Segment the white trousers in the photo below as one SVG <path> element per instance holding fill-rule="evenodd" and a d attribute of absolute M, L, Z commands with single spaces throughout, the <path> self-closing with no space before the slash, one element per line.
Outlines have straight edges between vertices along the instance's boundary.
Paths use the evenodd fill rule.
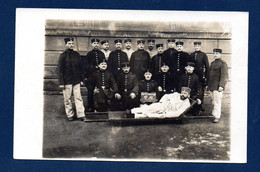
<path fill-rule="evenodd" d="M 216 90 L 212 91 L 210 91 L 210 95 L 212 100 L 213 107 L 212 114 L 215 118 L 220 118 L 221 116 L 221 105 L 223 92 L 220 92 Z"/>
<path fill-rule="evenodd" d="M 66 114 L 68 118 L 73 117 L 75 114 L 72 107 L 72 93 L 73 93 L 75 105 L 76 106 L 77 118 L 81 118 L 85 116 L 84 112 L 84 108 L 83 101 L 81 95 L 80 88 L 80 84 L 74 85 L 69 84 L 71 85 L 65 85 L 65 89 L 63 90 L 64 102 Z"/>

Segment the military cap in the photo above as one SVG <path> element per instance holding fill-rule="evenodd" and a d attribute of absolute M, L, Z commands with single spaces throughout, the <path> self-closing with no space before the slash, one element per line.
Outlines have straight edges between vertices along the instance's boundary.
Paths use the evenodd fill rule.
<path fill-rule="evenodd" d="M 166 41 L 171 42 L 175 42 L 175 39 L 169 39 Z"/>
<path fill-rule="evenodd" d="M 130 63 L 128 62 L 124 62 L 121 64 L 121 68 L 126 67 L 130 67 Z"/>
<path fill-rule="evenodd" d="M 141 44 L 145 44 L 145 40 L 139 40 L 138 39 L 137 44 L 143 43 Z"/>
<path fill-rule="evenodd" d="M 176 45 L 184 45 L 184 42 L 180 41 L 176 42 Z"/>
<path fill-rule="evenodd" d="M 65 44 L 67 44 L 67 42 L 72 41 L 74 41 L 74 38 L 68 37 L 70 38 L 64 38 Z"/>
<path fill-rule="evenodd" d="M 122 43 L 122 40 L 121 39 L 118 39 L 114 40 L 115 45 L 117 43 Z"/>
<path fill-rule="evenodd" d="M 101 41 L 102 46 L 104 43 L 109 43 L 109 41 L 108 40 L 105 40 Z"/>
<path fill-rule="evenodd" d="M 215 48 L 214 50 L 213 48 L 213 52 L 217 52 L 222 53 L 222 49 Z"/>
<path fill-rule="evenodd" d="M 96 42 L 98 42 L 99 44 L 100 40 L 98 39 L 91 39 L 91 43 Z"/>
<path fill-rule="evenodd" d="M 144 74 L 147 73 L 151 73 L 152 74 L 150 70 L 148 70 L 150 69 L 146 70 L 145 69 Z"/>
<path fill-rule="evenodd" d="M 124 39 L 124 43 L 131 42 L 133 41 L 129 38 L 125 40 Z"/>
<path fill-rule="evenodd" d="M 190 93 L 191 89 L 188 87 L 183 87 L 182 86 L 181 91 L 184 91 Z"/>
<path fill-rule="evenodd" d="M 155 43 L 155 40 L 148 40 L 148 44 L 150 42 Z"/>
<path fill-rule="evenodd" d="M 196 41 L 195 43 L 194 41 L 194 45 L 201 45 L 201 42 Z"/>
<path fill-rule="evenodd" d="M 191 62 L 187 62 L 187 66 L 190 66 L 195 67 L 195 63 Z"/>
<path fill-rule="evenodd" d="M 156 44 L 156 48 L 162 47 L 163 49 L 163 44 Z"/>

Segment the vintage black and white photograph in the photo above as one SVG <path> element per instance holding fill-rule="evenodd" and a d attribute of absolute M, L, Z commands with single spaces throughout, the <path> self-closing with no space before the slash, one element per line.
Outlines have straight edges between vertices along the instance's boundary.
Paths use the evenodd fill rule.
<path fill-rule="evenodd" d="M 240 28 L 235 13 L 184 12 L 136 11 L 83 11 L 76 11 L 69 15 L 62 16 L 62 11 L 55 11 L 59 17 L 53 17 L 45 16 L 40 20 L 42 25 L 40 42 L 42 54 L 39 64 L 41 70 L 37 80 L 42 84 L 37 91 L 42 97 L 34 101 L 39 101 L 42 113 L 39 119 L 40 123 L 41 142 L 38 150 L 42 159 L 129 161 L 201 162 L 246 162 L 246 136 L 247 52 L 247 30 L 240 30 L 248 27 L 247 14 L 237 13 L 237 16 L 241 15 L 245 23 Z M 242 43 L 246 44 L 244 51 L 237 57 L 237 52 Z M 236 145 L 241 143 L 241 151 L 237 151 Z M 21 127 L 19 121 L 15 121 L 15 126 Z M 239 89 L 243 90 L 240 95 L 236 93 Z M 14 146 L 15 151 L 19 152 L 19 147 Z M 65 15 L 70 11 L 63 10 Z M 18 109 L 15 115 L 20 116 Z M 88 15 L 85 19 L 82 14 Z M 100 15 L 104 17 L 94 17 Z M 235 143 L 240 139 L 240 143 Z"/>

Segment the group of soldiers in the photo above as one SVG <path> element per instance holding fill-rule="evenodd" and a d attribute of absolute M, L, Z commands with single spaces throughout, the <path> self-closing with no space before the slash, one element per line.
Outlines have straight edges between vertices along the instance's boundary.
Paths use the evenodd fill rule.
<path fill-rule="evenodd" d="M 114 40 L 115 50 L 111 52 L 109 49 L 109 40 L 92 39 L 91 44 L 93 48 L 86 56 L 81 56 L 78 52 L 73 50 L 74 38 L 64 38 L 66 49 L 60 56 L 58 64 L 58 77 L 60 86 L 63 90 L 65 109 L 68 120 L 73 120 L 75 117 L 75 113 L 72 108 L 71 98 L 73 93 L 75 101 L 77 118 L 85 120 L 85 110 L 80 92 L 80 85 L 86 85 L 88 92 L 88 101 L 86 111 L 91 112 L 96 111 L 119 110 L 128 110 L 137 107 L 144 103 L 148 104 L 159 100 L 163 95 L 181 91 L 182 86 L 190 88 L 190 97 L 198 102 L 194 108 L 194 112 L 198 113 L 204 110 L 202 106 L 204 99 L 204 94 L 205 86 L 211 93 L 214 107 L 212 113 L 215 118 L 212 122 L 218 122 L 221 114 L 221 101 L 222 93 L 227 82 L 228 75 L 227 70 L 227 64 L 221 59 L 222 49 L 213 49 L 215 61 L 209 66 L 208 57 L 204 52 L 200 51 L 201 47 L 201 42 L 194 42 L 194 52 L 190 54 L 184 51 L 184 42 L 180 41 L 175 42 L 175 39 L 168 39 L 168 49 L 164 51 L 164 44 L 155 44 L 155 40 L 147 40 L 148 49 L 144 50 L 145 44 L 145 40 L 138 40 L 137 45 L 138 49 L 135 51 L 131 48 L 132 40 L 128 39 L 123 40 L 119 39 Z M 147 100 L 146 102 L 142 93 L 145 93 Z M 101 44 L 103 50 L 98 50 Z M 123 42 L 126 49 L 123 49 Z"/>

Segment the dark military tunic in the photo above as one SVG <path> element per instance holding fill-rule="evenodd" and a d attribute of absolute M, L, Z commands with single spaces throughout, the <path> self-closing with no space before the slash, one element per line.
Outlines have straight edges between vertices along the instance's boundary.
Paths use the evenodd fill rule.
<path fill-rule="evenodd" d="M 105 56 L 103 52 L 99 50 L 94 50 L 94 49 L 90 51 L 89 51 L 84 60 L 85 70 L 85 76 L 86 78 L 90 75 L 95 71 L 98 70 L 98 65 L 105 60 Z"/>
<path fill-rule="evenodd" d="M 87 80 L 87 85 L 95 87 L 90 89 L 94 89 L 96 86 L 99 90 L 99 93 L 95 94 L 94 96 L 95 102 L 96 100 L 97 105 L 96 109 L 102 111 L 106 111 L 108 106 L 108 102 L 114 98 L 114 95 L 117 91 L 118 93 L 118 87 L 114 78 L 111 72 L 107 70 L 104 71 L 98 70 L 93 73 L 90 76 Z M 101 109 L 103 110 L 100 110 Z"/>
<path fill-rule="evenodd" d="M 158 75 L 157 74 L 156 81 L 158 85 L 158 86 L 162 87 L 162 91 L 163 90 L 160 94 L 161 97 L 165 94 L 173 93 L 174 91 L 174 81 L 173 77 L 169 71 L 167 72 L 163 72 Z"/>
<path fill-rule="evenodd" d="M 191 89 L 190 96 L 192 99 L 197 100 L 195 99 L 200 99 L 200 101 L 202 97 L 201 90 L 201 84 L 199 80 L 199 77 L 195 74 L 191 73 L 193 74 L 184 74 L 182 75 L 180 80 L 180 84 L 179 88 L 184 87 L 189 87 Z M 178 92 L 181 92 L 181 89 L 179 89 Z"/>
<path fill-rule="evenodd" d="M 79 54 L 79 53 L 73 50 L 68 49 L 60 55 L 58 62 L 58 69 L 57 67 L 58 72 L 58 76 L 59 84 L 62 85 L 66 85 L 70 84 L 74 85 L 78 84 L 82 81 L 84 81 L 84 70 L 83 66 L 82 59 Z"/>
<path fill-rule="evenodd" d="M 117 82 L 118 74 L 122 72 L 121 69 L 121 64 L 125 62 L 128 62 L 128 58 L 126 53 L 120 50 L 116 50 L 116 51 L 111 52 L 109 56 L 108 63 L 108 70 L 110 70 L 114 76 L 114 77 Z"/>
<path fill-rule="evenodd" d="M 228 67 L 226 63 L 226 62 L 221 59 L 216 59 L 216 60 L 212 62 L 209 68 L 209 75 L 207 84 L 210 91 L 218 90 L 219 87 L 221 87 L 225 88 L 225 86 L 228 80 Z"/>
<path fill-rule="evenodd" d="M 144 80 L 142 80 L 139 84 L 139 96 L 140 94 L 141 96 L 141 92 L 153 93 L 154 91 L 156 94 L 157 101 L 159 99 L 158 88 L 157 82 L 153 80 L 148 80 L 150 81 Z M 142 98 L 140 96 L 138 97 Z"/>
<path fill-rule="evenodd" d="M 166 50 L 163 52 L 163 53 L 166 58 L 167 62 L 166 60 L 166 65 L 168 65 L 170 69 L 171 70 L 172 70 L 173 64 L 172 65 L 173 61 L 173 55 L 178 51 L 174 48 L 170 48 Z"/>
<path fill-rule="evenodd" d="M 136 75 L 130 72 L 128 74 L 122 73 L 119 75 L 118 80 L 118 87 L 119 93 L 122 97 L 121 101 L 119 103 L 118 108 L 121 110 L 131 109 L 132 108 L 138 106 L 138 97 L 139 87 Z M 130 97 L 131 92 L 136 94 L 136 98 L 132 100 Z"/>
<path fill-rule="evenodd" d="M 143 76 L 145 72 L 149 67 L 150 60 L 150 56 L 148 52 L 144 50 L 138 50 L 134 52 L 133 52 L 131 56 L 130 62 L 130 66 L 132 73 L 136 74 L 137 80 L 140 81 L 145 77 Z"/>
<path fill-rule="evenodd" d="M 194 72 L 194 74 L 196 74 L 199 78 L 203 85 L 207 84 L 206 83 L 206 80 L 208 76 L 209 65 L 208 58 L 206 54 L 207 53 L 205 53 L 201 51 L 197 51 L 193 52 L 190 56 L 190 60 L 188 61 L 194 62 L 196 64 Z"/>
<path fill-rule="evenodd" d="M 161 68 L 162 65 L 163 67 L 163 64 L 166 64 L 166 56 L 163 54 L 158 54 L 154 56 L 153 56 L 151 61 L 150 70 L 152 72 L 153 78 L 154 78 L 158 77 L 156 76 L 162 73 Z"/>
<path fill-rule="evenodd" d="M 189 54 L 185 52 L 181 51 L 182 52 L 176 52 L 173 56 L 173 58 L 170 65 L 172 66 L 172 70 L 169 71 L 172 73 L 175 82 L 175 86 L 174 86 L 176 90 L 177 90 L 181 89 L 179 87 L 180 78 L 185 72 L 185 67 L 187 64 L 187 62 L 189 58 Z"/>

